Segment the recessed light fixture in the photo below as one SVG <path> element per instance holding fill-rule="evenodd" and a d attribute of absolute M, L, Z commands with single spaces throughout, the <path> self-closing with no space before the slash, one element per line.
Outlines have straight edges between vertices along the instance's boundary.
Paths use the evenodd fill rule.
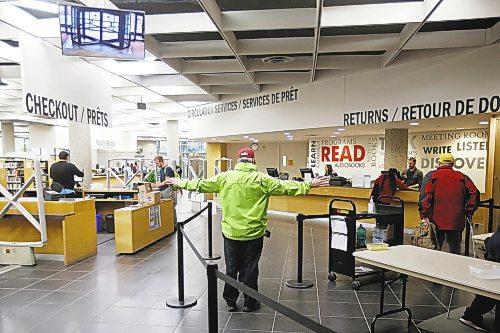
<path fill-rule="evenodd" d="M 417 126 L 420 124 L 417 122 L 412 122 L 408 125 L 413 126 Z"/>
<path fill-rule="evenodd" d="M 252 141 L 256 139 L 253 138 L 248 138 Z"/>
<path fill-rule="evenodd" d="M 283 134 L 286 136 L 289 136 L 290 134 L 291 133 L 287 132 Z"/>
<path fill-rule="evenodd" d="M 224 141 L 223 140 L 219 140 L 219 143 L 223 143 Z"/>
<path fill-rule="evenodd" d="M 342 132 L 340 131 L 344 131 L 347 129 L 343 128 L 338 128 L 337 131 Z"/>
<path fill-rule="evenodd" d="M 213 141 L 214 141 L 218 140 L 215 138 L 210 139 Z"/>
<path fill-rule="evenodd" d="M 462 127 L 457 127 L 456 130 L 464 130 L 464 128 Z"/>
<path fill-rule="evenodd" d="M 340 135 L 342 133 L 338 132 L 335 132 L 332 134 L 336 135 Z"/>
<path fill-rule="evenodd" d="M 481 121 L 477 124 L 482 125 L 487 125 L 490 123 L 487 121 Z"/>
<path fill-rule="evenodd" d="M 254 143 L 258 143 L 260 141 L 256 139 L 255 138 Z"/>
<path fill-rule="evenodd" d="M 287 138 L 293 138 L 293 135 L 287 135 Z"/>
<path fill-rule="evenodd" d="M 245 135 L 244 138 L 247 139 L 250 137 L 247 135 Z"/>
<path fill-rule="evenodd" d="M 334 135 L 329 136 L 332 138 L 336 138 L 338 136 Z"/>
<path fill-rule="evenodd" d="M 291 137 L 287 137 L 289 141 L 290 140 L 293 140 L 295 138 Z"/>

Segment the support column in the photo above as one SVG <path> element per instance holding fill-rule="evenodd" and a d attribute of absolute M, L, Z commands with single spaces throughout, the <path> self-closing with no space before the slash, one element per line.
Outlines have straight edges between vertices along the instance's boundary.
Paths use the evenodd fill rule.
<path fill-rule="evenodd" d="M 91 137 L 90 126 L 78 123 L 69 122 L 69 140 L 70 158 L 70 162 L 76 165 L 80 169 L 84 169 L 84 180 L 82 185 L 91 187 L 90 186 L 92 180 L 91 141 Z"/>
<path fill-rule="evenodd" d="M 176 165 L 180 165 L 179 160 L 179 128 L 177 120 L 167 120 L 167 158 L 176 160 Z"/>
<path fill-rule="evenodd" d="M 207 143 L 207 149 L 206 147 L 207 157 L 207 178 L 215 175 L 215 160 L 223 157 L 227 157 L 227 143 Z M 213 194 L 208 194 L 207 197 L 210 201 L 213 198 Z M 221 169 L 225 170 L 223 165 L 220 165 Z"/>
<path fill-rule="evenodd" d="M 2 150 L 3 154 L 5 154 L 15 152 L 15 143 L 14 128 L 14 124 L 11 122 L 2 122 L 1 124 L 2 140 Z"/>
<path fill-rule="evenodd" d="M 395 168 L 402 172 L 407 166 L 408 152 L 408 129 L 386 129 L 385 132 L 385 142 L 384 165 L 384 169 L 387 170 L 390 168 Z"/>

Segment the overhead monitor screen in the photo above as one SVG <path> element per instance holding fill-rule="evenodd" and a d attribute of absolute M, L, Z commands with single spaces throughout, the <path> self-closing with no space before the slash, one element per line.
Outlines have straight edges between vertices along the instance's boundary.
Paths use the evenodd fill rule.
<path fill-rule="evenodd" d="M 59 4 L 59 16 L 62 51 L 63 55 L 75 56 L 113 58 L 124 59 L 132 59 L 137 60 L 144 59 L 145 53 L 145 13 L 141 11 L 130 11 L 100 8 L 95 8 L 80 6 L 63 4 Z"/>

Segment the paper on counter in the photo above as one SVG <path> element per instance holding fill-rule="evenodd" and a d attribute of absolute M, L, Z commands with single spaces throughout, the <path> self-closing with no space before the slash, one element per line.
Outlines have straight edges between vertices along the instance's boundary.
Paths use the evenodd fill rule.
<path fill-rule="evenodd" d="M 347 235 L 337 234 L 332 233 L 331 238 L 332 236 L 331 244 L 331 248 L 340 250 L 345 251 L 347 251 Z"/>

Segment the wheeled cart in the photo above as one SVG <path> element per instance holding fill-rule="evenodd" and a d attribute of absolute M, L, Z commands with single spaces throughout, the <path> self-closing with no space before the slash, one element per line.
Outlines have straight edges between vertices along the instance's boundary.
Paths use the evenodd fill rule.
<path fill-rule="evenodd" d="M 380 274 L 379 270 L 365 269 L 361 268 L 361 271 L 356 272 L 355 259 L 353 254 L 356 250 L 356 221 L 375 218 L 378 225 L 385 228 L 390 226 L 392 235 L 387 242 L 390 246 L 403 244 L 404 220 L 404 202 L 399 198 L 382 196 L 377 200 L 376 207 L 376 212 L 372 213 L 364 212 L 357 212 L 355 203 L 351 200 L 339 199 L 334 199 L 330 202 L 329 207 L 329 272 L 328 279 L 335 282 L 337 273 L 351 278 L 351 285 L 354 290 L 358 290 L 361 286 L 361 282 L 357 279 L 368 276 Z M 335 203 L 346 203 L 352 206 L 348 209 L 344 209 L 335 207 Z M 388 199 L 398 204 L 394 205 L 384 204 L 381 200 Z"/>

